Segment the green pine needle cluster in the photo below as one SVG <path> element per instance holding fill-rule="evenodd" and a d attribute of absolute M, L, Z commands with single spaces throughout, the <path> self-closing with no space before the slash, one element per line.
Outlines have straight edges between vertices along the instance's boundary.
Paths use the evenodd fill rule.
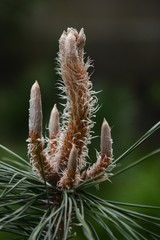
<path fill-rule="evenodd" d="M 151 240 L 160 239 L 160 211 L 160 207 L 146 205 L 142 205 L 120 202 L 110 201 L 100 198 L 90 193 L 89 190 L 100 184 L 104 180 L 103 178 L 88 180 L 77 186 L 77 188 L 71 190 L 59 191 L 48 183 L 38 178 L 32 170 L 30 163 L 2 145 L 0 145 L 1 154 L 0 155 L 0 230 L 4 232 L 9 232 L 17 235 L 17 239 L 42 240 L 57 240 L 76 239 L 76 233 L 79 229 L 83 231 L 84 239 L 93 240 L 100 240 L 99 231 L 104 232 L 105 239 L 118 240 L 118 239 L 137 240 Z M 114 166 L 120 161 L 124 160 L 128 155 L 138 147 L 156 131 L 160 128 L 160 122 L 159 122 L 145 134 L 141 138 L 119 157 L 112 162 Z M 114 168 L 111 178 L 121 174 L 131 168 L 156 154 L 160 153 L 159 148 L 124 168 L 117 170 Z M 150 210 L 155 211 L 155 216 L 149 214 Z M 143 213 L 144 208 L 147 213 Z M 98 223 L 99 228 L 96 227 Z"/>

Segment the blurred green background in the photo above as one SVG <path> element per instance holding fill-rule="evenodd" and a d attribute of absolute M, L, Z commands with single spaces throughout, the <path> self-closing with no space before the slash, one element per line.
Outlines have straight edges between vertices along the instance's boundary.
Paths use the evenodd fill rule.
<path fill-rule="evenodd" d="M 159 12 L 160 4 L 159 0 L 145 1 L 141 0 L 129 1 L 109 0 L 93 1 L 87 0 L 83 1 L 69 0 L 57 1 L 27 0 L 0 0 L 0 9 L 1 49 L 0 57 L 1 65 L 0 77 L 1 79 L 0 96 L 0 143 L 21 155 L 27 159 L 27 149 L 26 140 L 28 136 L 28 113 L 30 89 L 35 80 L 38 80 L 41 87 L 44 117 L 44 129 L 47 125 L 50 112 L 54 103 L 57 103 L 58 107 L 62 112 L 56 84 L 59 77 L 55 71 L 58 46 L 58 40 L 62 32 L 69 27 L 75 27 L 78 31 L 83 26 L 87 37 L 85 50 L 94 62 L 94 69 L 89 70 L 92 74 L 91 78 L 96 91 L 103 90 L 98 96 L 101 107 L 96 116 L 95 135 L 99 135 L 102 121 L 105 116 L 112 128 L 114 156 L 117 157 L 158 121 L 160 117 L 160 16 Z M 160 205 L 160 194 L 159 190 L 160 176 L 159 172 L 160 166 L 159 157 L 157 156 L 113 179 L 113 184 L 105 183 L 98 194 L 106 199 L 145 204 L 155 204 Z M 141 147 L 121 163 L 122 167 L 138 159 L 158 147 L 160 134 L 157 132 Z M 93 140 L 90 152 L 91 159 L 95 162 L 95 149 L 99 150 L 99 137 Z M 4 235 L 0 235 L 0 239 L 4 239 Z"/>

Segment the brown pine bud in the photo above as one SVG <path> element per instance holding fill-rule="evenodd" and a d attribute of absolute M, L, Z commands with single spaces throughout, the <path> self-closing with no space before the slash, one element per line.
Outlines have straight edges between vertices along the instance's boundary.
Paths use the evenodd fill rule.
<path fill-rule="evenodd" d="M 59 182 L 59 187 L 61 187 L 63 189 L 71 189 L 78 185 L 78 184 L 80 180 L 79 173 L 77 173 L 77 156 L 78 158 L 77 150 L 75 146 L 75 144 L 73 144 L 69 156 L 67 169 L 63 172 L 63 176 L 61 178 Z"/>
<path fill-rule="evenodd" d="M 85 46 L 86 37 L 84 33 L 84 29 L 82 28 L 79 33 L 77 42 L 78 54 L 81 59 L 83 59 L 84 51 L 84 44 Z"/>
<path fill-rule="evenodd" d="M 78 35 L 78 34 L 74 29 L 70 28 L 68 28 L 68 33 L 66 37 L 65 47 L 66 49 L 66 56 L 68 60 L 72 61 L 76 61 L 78 57 L 78 54 L 76 44 L 76 35 Z"/>
<path fill-rule="evenodd" d="M 105 118 L 102 124 L 101 131 L 101 157 L 102 159 L 105 158 L 103 157 L 112 158 L 112 146 L 111 131 L 107 121 L 106 120 Z"/>
<path fill-rule="evenodd" d="M 42 117 L 43 119 L 42 112 L 42 108 L 41 97 L 40 88 L 38 82 L 36 81 L 33 85 L 31 89 L 30 100 L 29 117 L 29 134 L 30 138 L 41 138 L 42 136 Z"/>
<path fill-rule="evenodd" d="M 55 104 L 52 110 L 50 115 L 49 126 L 49 138 L 52 139 L 56 137 L 59 132 L 59 114 L 58 110 L 56 106 L 56 104 Z"/>
<path fill-rule="evenodd" d="M 77 150 L 75 144 L 73 144 L 72 147 L 72 149 L 71 149 L 68 161 L 68 167 L 67 165 L 68 175 L 71 177 L 69 178 L 74 178 L 75 176 L 76 171 L 77 167 L 77 159 L 78 155 Z"/>
<path fill-rule="evenodd" d="M 31 157 L 31 161 L 33 169 L 36 171 L 37 175 L 41 176 L 42 178 L 42 167 L 40 161 L 40 160 L 44 162 L 46 161 L 45 157 L 43 153 L 43 149 L 42 130 L 42 108 L 41 97 L 40 88 L 38 82 L 36 81 L 32 86 L 30 95 L 30 99 L 29 118 L 29 138 L 28 151 Z"/>

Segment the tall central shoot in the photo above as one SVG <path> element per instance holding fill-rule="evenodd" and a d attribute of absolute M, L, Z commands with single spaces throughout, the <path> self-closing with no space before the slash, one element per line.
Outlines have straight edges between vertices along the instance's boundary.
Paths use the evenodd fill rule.
<path fill-rule="evenodd" d="M 84 63 L 84 47 L 86 39 L 82 28 L 79 34 L 75 29 L 69 28 L 68 31 L 63 33 L 59 41 L 59 73 L 61 76 L 65 85 L 63 87 L 63 94 L 65 94 L 67 102 L 64 110 L 61 136 L 60 137 L 60 143 L 59 148 L 57 154 L 60 167 L 62 169 L 66 168 L 70 152 L 74 143 L 77 150 L 77 163 L 80 171 L 85 165 L 85 158 L 87 154 L 87 146 L 90 136 L 91 120 L 92 106 L 93 104 L 91 96 L 91 88 L 92 86 L 89 80 L 89 76 L 87 71 L 89 66 L 89 62 Z"/>

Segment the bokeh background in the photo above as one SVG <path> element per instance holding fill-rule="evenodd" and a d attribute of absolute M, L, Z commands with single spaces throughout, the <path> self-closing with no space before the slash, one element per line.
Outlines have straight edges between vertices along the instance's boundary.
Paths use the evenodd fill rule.
<path fill-rule="evenodd" d="M 55 71 L 58 46 L 58 40 L 61 34 L 67 27 L 84 28 L 87 36 L 87 41 L 85 49 L 88 55 L 93 59 L 94 67 L 90 71 L 95 91 L 103 90 L 98 96 L 101 107 L 96 116 L 95 135 L 99 135 L 102 122 L 105 116 L 112 128 L 114 154 L 115 159 L 159 120 L 160 116 L 160 0 L 154 0 L 150 1 L 142 0 L 127 1 L 111 0 L 90 1 L 62 0 L 57 1 L 51 0 L 27 0 L 0 0 L 0 20 L 1 38 L 0 64 L 1 68 L 0 75 L 1 82 L 0 93 L 0 143 L 21 155 L 27 159 L 27 150 L 26 140 L 28 136 L 28 113 L 30 89 L 35 80 L 38 80 L 41 87 L 43 101 L 44 123 L 44 129 L 47 125 L 50 112 L 54 103 L 57 103 L 58 107 L 62 112 L 56 84 L 59 77 Z M 160 176 L 160 167 L 159 156 L 155 156 L 144 163 L 113 179 L 113 184 L 105 183 L 97 194 L 105 198 L 120 201 L 147 204 L 155 204 L 160 205 L 160 194 L 159 190 Z M 125 166 L 159 147 L 160 134 L 157 132 L 138 149 L 122 162 L 120 167 Z M 95 161 L 95 149 L 99 150 L 99 138 L 95 138 L 90 149 L 91 160 Z M 4 239 L 4 235 L 0 235 L 0 239 Z"/>

